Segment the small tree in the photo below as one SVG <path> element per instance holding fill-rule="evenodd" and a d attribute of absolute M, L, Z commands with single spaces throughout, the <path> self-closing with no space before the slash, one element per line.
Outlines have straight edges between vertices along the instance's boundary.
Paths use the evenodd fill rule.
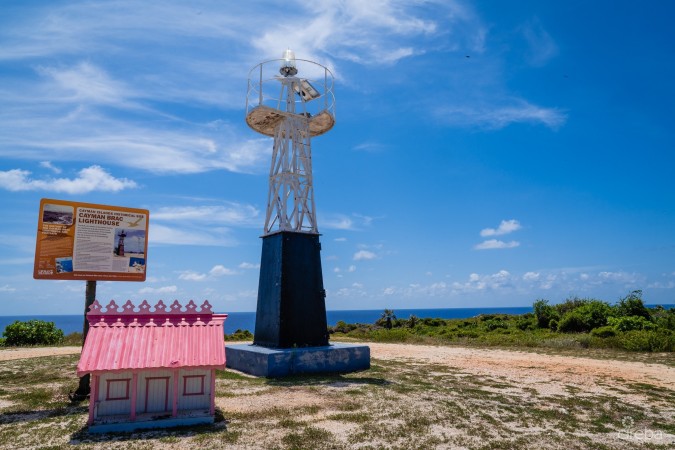
<path fill-rule="evenodd" d="M 408 321 L 407 319 L 407 324 L 408 328 L 413 328 L 420 322 L 419 318 L 415 315 L 410 315 Z"/>
<path fill-rule="evenodd" d="M 50 345 L 58 344 L 63 341 L 64 337 L 63 331 L 55 327 L 54 322 L 48 322 L 40 320 L 30 320 L 25 322 L 20 321 L 16 321 L 6 327 L 3 333 L 6 346 Z"/>
<path fill-rule="evenodd" d="M 607 320 L 610 316 L 612 312 L 612 308 L 606 302 L 598 300 L 588 300 L 580 306 L 573 310 L 568 312 L 563 316 L 558 325 L 558 331 L 567 332 L 587 332 L 593 329 L 607 325 Z"/>
<path fill-rule="evenodd" d="M 621 317 L 626 317 L 635 316 L 642 317 L 648 320 L 651 320 L 651 316 L 649 311 L 645 306 L 642 299 L 642 290 L 634 290 L 616 304 L 615 309 L 616 316 Z"/>
<path fill-rule="evenodd" d="M 548 300 L 542 299 L 538 299 L 533 305 L 534 313 L 537 320 L 537 324 L 539 328 L 549 328 L 551 320 L 555 320 L 559 319 L 559 315 L 555 308 L 548 304 Z"/>
<path fill-rule="evenodd" d="M 393 310 L 389 309 L 385 309 L 382 314 L 380 319 L 375 323 L 378 325 L 383 326 L 388 329 L 392 329 L 392 321 L 397 319 L 397 318 Z"/>

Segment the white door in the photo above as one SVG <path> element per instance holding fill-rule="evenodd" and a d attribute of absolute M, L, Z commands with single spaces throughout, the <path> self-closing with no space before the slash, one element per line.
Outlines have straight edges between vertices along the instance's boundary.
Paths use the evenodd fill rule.
<path fill-rule="evenodd" d="M 165 412 L 169 410 L 169 383 L 170 377 L 150 377 L 146 379 L 146 388 L 145 411 L 146 413 L 159 412 Z"/>

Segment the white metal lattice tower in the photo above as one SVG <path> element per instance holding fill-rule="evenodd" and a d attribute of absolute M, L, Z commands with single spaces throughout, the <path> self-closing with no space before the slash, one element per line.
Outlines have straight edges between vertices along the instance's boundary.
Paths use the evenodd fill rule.
<path fill-rule="evenodd" d="M 313 187 L 311 138 L 325 133 L 335 125 L 334 112 L 335 101 L 333 91 L 334 76 L 326 67 L 311 61 L 297 60 L 291 50 L 286 50 L 282 59 L 263 62 L 254 67 L 249 73 L 246 115 L 247 124 L 257 132 L 274 138 L 264 230 L 264 235 L 284 231 L 318 234 Z"/>

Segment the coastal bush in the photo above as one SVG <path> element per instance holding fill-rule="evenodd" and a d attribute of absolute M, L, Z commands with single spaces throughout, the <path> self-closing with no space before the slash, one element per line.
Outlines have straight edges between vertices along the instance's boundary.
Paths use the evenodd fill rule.
<path fill-rule="evenodd" d="M 392 328 L 385 328 L 386 320 L 381 316 L 374 324 L 348 324 L 340 321 L 335 327 L 329 327 L 330 332 L 356 339 L 384 342 L 399 342 L 424 343 L 440 345 L 455 344 L 465 345 L 556 348 L 578 349 L 583 348 L 614 349 L 655 352 L 675 351 L 675 309 L 668 310 L 662 307 L 647 308 L 651 321 L 642 315 L 626 316 L 620 315 L 641 310 L 642 300 L 639 291 L 633 291 L 615 306 L 601 300 L 572 298 L 559 305 L 549 305 L 547 300 L 536 300 L 532 312 L 521 315 L 493 314 L 484 314 L 464 319 L 419 318 L 415 316 L 405 319 L 396 319 L 393 311 L 389 310 Z"/>
<path fill-rule="evenodd" d="M 517 319 L 516 324 L 517 328 L 524 331 L 533 330 L 537 327 L 537 324 L 533 318 L 531 314 L 525 314 Z"/>
<path fill-rule="evenodd" d="M 558 331 L 565 332 L 590 332 L 592 329 L 607 325 L 607 320 L 612 313 L 612 308 L 608 303 L 598 300 L 587 300 L 582 302 L 580 306 L 565 313 L 558 325 Z"/>
<path fill-rule="evenodd" d="M 224 339 L 228 341 L 243 341 L 252 340 L 254 336 L 251 332 L 247 330 L 237 329 L 234 333 L 230 334 L 225 334 Z"/>
<path fill-rule="evenodd" d="M 0 338 L 0 347 L 4 347 L 5 345 L 5 343 L 6 339 L 4 338 Z"/>
<path fill-rule="evenodd" d="M 614 327 L 612 326 L 605 326 L 597 328 L 591 330 L 591 335 L 596 337 L 603 338 L 607 338 L 616 336 L 616 331 Z"/>
<path fill-rule="evenodd" d="M 565 300 L 565 302 L 555 305 L 555 309 L 560 317 L 561 317 L 570 312 L 582 306 L 592 300 L 585 299 L 581 299 L 577 297 L 573 297 Z"/>
<path fill-rule="evenodd" d="M 377 342 L 407 342 L 412 335 L 407 328 L 395 328 L 389 329 L 385 328 L 383 329 L 378 329 L 371 332 L 370 335 L 373 340 Z"/>
<path fill-rule="evenodd" d="M 642 316 L 625 316 L 623 317 L 612 317 L 608 318 L 608 325 L 615 329 L 617 331 L 624 332 L 636 330 L 656 330 L 658 326 Z"/>
<path fill-rule="evenodd" d="M 64 337 L 63 331 L 55 327 L 54 322 L 48 322 L 40 320 L 30 320 L 24 322 L 20 321 L 16 321 L 6 327 L 3 333 L 6 347 L 7 346 L 52 345 L 59 344 L 63 341 Z"/>
<path fill-rule="evenodd" d="M 78 332 L 74 332 L 67 335 L 66 334 L 62 343 L 64 345 L 78 346 L 83 344 L 82 333 Z"/>
<path fill-rule="evenodd" d="M 642 290 L 634 290 L 616 304 L 615 307 L 614 315 L 618 317 L 626 317 L 635 316 L 642 317 L 651 322 L 651 314 L 644 304 L 642 298 Z"/>
<path fill-rule="evenodd" d="M 668 330 L 634 330 L 622 333 L 618 336 L 621 348 L 632 351 L 663 352 L 670 352 L 675 351 L 675 334 Z"/>
<path fill-rule="evenodd" d="M 483 322 L 483 327 L 488 331 L 493 331 L 499 329 L 504 329 L 508 328 L 508 324 L 503 320 L 500 318 L 494 318 Z"/>
<path fill-rule="evenodd" d="M 447 322 L 443 319 L 437 318 L 424 318 L 423 320 L 422 318 L 422 323 L 427 326 L 436 327 L 444 326 Z"/>
<path fill-rule="evenodd" d="M 408 328 L 414 328 L 420 321 L 418 317 L 414 315 L 410 315 L 409 319 L 407 320 L 406 324 Z"/>
<path fill-rule="evenodd" d="M 382 314 L 380 318 L 375 323 L 376 325 L 381 326 L 390 330 L 393 326 L 393 322 L 397 320 L 394 310 L 389 309 L 385 309 Z"/>
<path fill-rule="evenodd" d="M 671 330 L 675 332 L 675 308 L 667 310 L 661 306 L 658 306 L 652 310 L 652 317 L 654 321 L 658 328 Z"/>
<path fill-rule="evenodd" d="M 551 320 L 558 320 L 560 316 L 559 312 L 544 299 L 539 299 L 533 304 L 534 314 L 536 318 L 538 327 L 541 328 L 549 328 Z"/>

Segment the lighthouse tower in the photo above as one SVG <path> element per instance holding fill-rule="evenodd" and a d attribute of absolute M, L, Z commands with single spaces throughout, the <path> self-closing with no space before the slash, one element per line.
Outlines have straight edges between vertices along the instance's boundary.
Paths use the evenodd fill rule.
<path fill-rule="evenodd" d="M 321 265 L 319 234 L 316 215 L 313 184 L 311 139 L 330 130 L 334 124 L 333 76 L 327 68 L 314 62 L 297 60 L 292 50 L 285 50 L 282 59 L 260 64 L 250 72 L 246 122 L 253 130 L 274 138 L 269 177 L 269 183 L 263 239 L 254 344 L 276 348 L 323 346 L 328 345 L 325 299 Z"/>
<path fill-rule="evenodd" d="M 127 236 L 123 229 L 117 236 L 118 236 L 118 240 L 117 255 L 120 256 L 125 256 L 125 246 L 124 241 L 126 236 Z"/>
<path fill-rule="evenodd" d="M 256 132 L 273 138 L 273 144 L 262 247 L 254 339 L 253 345 L 227 345 L 226 350 L 228 367 L 256 375 L 275 376 L 312 372 L 348 372 L 370 368 L 370 355 L 368 346 L 339 344 L 329 345 L 328 338 L 324 289 L 321 265 L 319 231 L 316 215 L 312 167 L 312 138 L 327 133 L 335 125 L 334 77 L 329 69 L 312 61 L 297 59 L 291 50 L 285 50 L 281 59 L 262 62 L 249 72 L 246 112 L 246 122 Z"/>

